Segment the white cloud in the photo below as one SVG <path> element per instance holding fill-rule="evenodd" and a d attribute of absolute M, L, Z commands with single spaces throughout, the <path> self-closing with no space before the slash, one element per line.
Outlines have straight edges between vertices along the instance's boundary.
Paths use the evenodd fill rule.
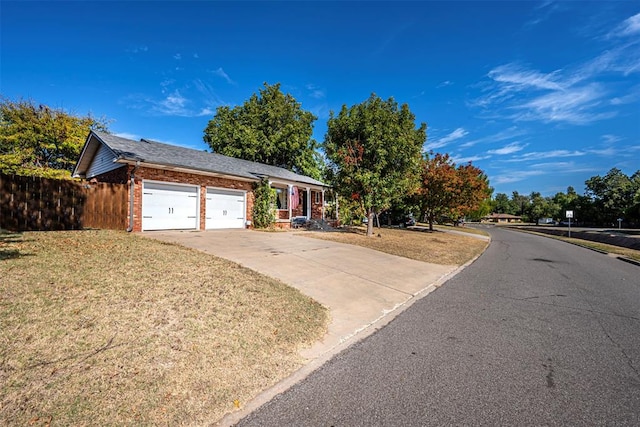
<path fill-rule="evenodd" d="M 512 126 L 500 132 L 461 144 L 461 147 L 467 148 L 480 143 L 493 143 L 507 140 L 525 135 L 527 131 L 516 126 Z"/>
<path fill-rule="evenodd" d="M 615 36 L 621 37 L 634 35 L 640 33 L 640 13 L 632 16 L 623 21 L 619 26 L 614 29 L 610 35 Z"/>
<path fill-rule="evenodd" d="M 449 86 L 454 84 L 454 83 L 448 80 L 446 80 L 437 85 L 436 88 L 440 88 Z"/>
<path fill-rule="evenodd" d="M 587 153 L 583 151 L 557 150 L 549 150 L 551 151 L 537 152 L 532 152 L 526 153 L 516 157 L 515 156 L 506 161 L 512 162 L 516 162 L 531 161 L 549 158 L 571 157 L 582 156 Z"/>
<path fill-rule="evenodd" d="M 114 133 L 114 135 L 123 138 L 133 140 L 138 140 L 142 138 L 139 135 L 130 133 L 122 132 L 117 132 L 119 133 Z"/>
<path fill-rule="evenodd" d="M 177 60 L 181 60 L 182 58 L 181 54 L 179 53 L 177 53 L 172 57 Z"/>
<path fill-rule="evenodd" d="M 509 144 L 498 149 L 490 150 L 487 152 L 490 154 L 505 155 L 514 153 L 522 150 L 529 144 L 521 144 L 517 142 L 512 142 L 514 143 Z"/>
<path fill-rule="evenodd" d="M 513 109 L 523 110 L 524 112 L 511 117 L 517 120 L 539 120 L 545 122 L 566 122 L 576 124 L 583 124 L 602 119 L 611 117 L 616 114 L 614 112 L 604 113 L 595 113 L 596 107 L 603 104 L 603 100 L 607 93 L 599 84 L 594 83 L 589 85 L 577 88 L 560 91 L 556 91 L 534 98 L 527 102 L 511 107 Z"/>
<path fill-rule="evenodd" d="M 535 26 L 540 23 L 545 21 L 554 13 L 560 9 L 559 4 L 553 1 L 545 1 L 535 7 L 535 12 L 537 15 L 533 18 L 525 23 L 524 26 L 526 28 Z"/>
<path fill-rule="evenodd" d="M 462 128 L 458 128 L 453 131 L 447 135 L 441 138 L 437 139 L 433 142 L 427 142 L 424 147 L 425 151 L 428 151 L 443 147 L 457 140 L 465 137 L 469 132 Z"/>
<path fill-rule="evenodd" d="M 232 84 L 236 84 L 229 76 L 224 70 L 221 66 L 217 70 L 211 71 L 214 74 L 224 79 L 227 83 Z"/>
<path fill-rule="evenodd" d="M 630 104 L 636 102 L 640 100 L 640 85 L 636 85 L 624 94 L 620 96 L 611 98 L 609 103 L 612 105 L 619 105 Z"/>
<path fill-rule="evenodd" d="M 516 64 L 511 63 L 496 67 L 488 73 L 488 77 L 504 85 L 511 90 L 531 88 L 538 89 L 563 90 L 562 84 L 558 82 L 558 71 L 546 74 L 533 70 L 528 70 Z"/>
<path fill-rule="evenodd" d="M 535 69 L 516 62 L 499 65 L 488 72 L 486 81 L 479 85 L 483 94 L 470 102 L 469 106 L 481 108 L 495 119 L 504 118 L 513 120 L 550 122 L 582 125 L 614 117 L 619 113 L 614 107 L 633 102 L 638 99 L 638 85 L 630 86 L 631 80 L 627 77 L 640 72 L 640 37 L 625 39 L 617 39 L 609 38 L 609 46 L 587 61 L 546 72 Z M 640 14 L 636 14 L 623 22 L 616 30 L 617 35 L 640 35 Z"/>
<path fill-rule="evenodd" d="M 195 117 L 206 116 L 210 116 L 214 114 L 217 106 L 225 104 L 216 93 L 211 86 L 199 79 L 194 80 L 183 85 L 178 88 L 174 88 L 176 81 L 172 79 L 168 79 L 160 82 L 160 98 L 139 93 L 128 95 L 120 101 L 129 108 L 139 110 L 151 115 L 160 116 Z"/>
<path fill-rule="evenodd" d="M 529 170 L 525 171 L 519 170 L 514 171 L 507 171 L 503 173 L 491 176 L 491 180 L 492 184 L 504 184 L 517 182 L 522 181 L 534 176 L 538 176 L 547 173 L 543 170 Z"/>
<path fill-rule="evenodd" d="M 620 154 L 620 150 L 613 147 L 607 147 L 609 148 L 597 149 L 593 149 L 587 150 L 588 153 L 602 156 L 606 156 L 610 157 L 615 156 Z"/>
<path fill-rule="evenodd" d="M 315 99 L 322 99 L 326 97 L 325 93 L 322 89 L 317 86 L 313 84 L 308 84 L 307 83 L 306 88 L 310 91 L 309 96 Z"/>
<path fill-rule="evenodd" d="M 208 84 L 200 79 L 197 79 L 192 82 L 194 86 L 200 95 L 204 97 L 203 101 L 206 105 L 207 109 L 211 110 L 218 106 L 226 104 L 219 96 L 212 86 Z"/>
<path fill-rule="evenodd" d="M 460 164 L 464 164 L 472 162 L 476 162 L 482 160 L 484 160 L 490 158 L 490 156 L 479 156 L 475 155 L 477 156 L 472 156 L 462 157 L 452 156 L 451 159 L 454 163 L 460 165 Z"/>
<path fill-rule="evenodd" d="M 602 139 L 605 144 L 613 144 L 623 139 L 619 136 L 610 134 L 606 134 L 601 136 Z"/>
<path fill-rule="evenodd" d="M 137 46 L 130 48 L 126 49 L 127 52 L 136 54 L 139 53 L 146 52 L 148 51 L 148 47 L 145 45 L 139 45 L 141 46 Z"/>
<path fill-rule="evenodd" d="M 162 115 L 179 116 L 190 116 L 187 105 L 189 103 L 188 99 L 181 95 L 179 91 L 175 90 L 163 99 L 157 102 L 152 105 L 152 111 L 153 111 Z"/>
<path fill-rule="evenodd" d="M 211 116 L 215 115 L 216 111 L 216 110 L 209 107 L 204 107 L 206 108 L 201 109 L 199 113 L 197 113 L 197 116 Z"/>

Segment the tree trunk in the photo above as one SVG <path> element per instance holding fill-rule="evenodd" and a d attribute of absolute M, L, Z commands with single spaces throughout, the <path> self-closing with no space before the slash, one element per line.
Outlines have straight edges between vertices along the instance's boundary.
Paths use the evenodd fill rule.
<path fill-rule="evenodd" d="M 373 229 L 374 213 L 371 209 L 368 213 L 367 230 L 367 237 L 369 237 L 373 236 Z"/>

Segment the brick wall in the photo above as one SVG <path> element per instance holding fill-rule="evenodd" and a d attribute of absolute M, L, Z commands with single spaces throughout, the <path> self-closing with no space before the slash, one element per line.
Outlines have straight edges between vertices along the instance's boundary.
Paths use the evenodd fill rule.
<path fill-rule="evenodd" d="M 246 191 L 246 219 L 251 221 L 254 201 L 254 196 L 251 182 L 238 181 L 225 178 L 206 176 L 166 170 L 141 167 L 136 170 L 135 175 L 134 204 L 134 222 L 133 231 L 139 232 L 142 231 L 142 180 L 148 180 L 161 181 L 171 183 L 175 183 L 196 185 L 200 186 L 200 229 L 204 231 L 206 223 L 206 187 L 211 187 L 233 189 Z M 128 182 L 129 175 L 134 166 L 129 166 L 117 169 L 96 177 L 96 181 L 115 182 Z M 127 213 L 127 224 L 129 220 Z M 130 205 L 127 211 L 130 212 Z"/>
<path fill-rule="evenodd" d="M 124 184 L 129 182 L 129 174 L 132 167 L 131 166 L 123 165 L 122 167 L 115 169 L 100 175 L 97 177 L 91 179 L 90 182 L 94 182 L 94 181 L 120 184 Z"/>

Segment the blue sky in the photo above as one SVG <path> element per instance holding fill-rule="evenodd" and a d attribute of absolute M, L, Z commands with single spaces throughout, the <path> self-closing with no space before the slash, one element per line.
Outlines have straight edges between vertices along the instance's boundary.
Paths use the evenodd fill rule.
<path fill-rule="evenodd" d="M 636 1 L 564 2 L 540 1 L 309 2 L 179 2 L 157 1 L 118 2 L 1 1 L 0 94 L 14 100 L 26 98 L 79 115 L 91 114 L 109 119 L 111 132 L 136 139 L 143 137 L 199 149 L 207 148 L 202 139 L 203 131 L 219 105 L 240 105 L 266 83 L 281 83 L 283 88 L 317 116 L 314 138 L 323 141 L 329 112 L 365 101 L 371 93 L 409 105 L 417 120 L 428 124 L 427 150 L 450 154 L 458 164 L 469 161 L 486 172 L 495 191 L 509 194 L 513 191 L 551 195 L 572 186 L 582 194 L 585 180 L 616 167 L 630 175 L 640 168 L 640 4 Z"/>

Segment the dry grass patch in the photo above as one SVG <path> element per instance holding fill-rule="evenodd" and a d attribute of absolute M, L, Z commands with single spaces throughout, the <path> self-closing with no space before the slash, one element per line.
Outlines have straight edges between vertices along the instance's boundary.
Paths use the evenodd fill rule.
<path fill-rule="evenodd" d="M 56 424 L 63 425 L 199 425 L 212 423 L 301 366 L 298 350 L 322 337 L 328 323 L 328 311 L 296 290 L 231 262 L 178 246 L 119 232 L 97 231 L 26 233 L 20 235 L 0 234 L 0 425 Z"/>
<path fill-rule="evenodd" d="M 431 232 L 406 229 L 382 228 L 374 228 L 374 237 L 366 237 L 366 229 L 362 227 L 351 227 L 344 231 L 328 232 L 307 232 L 305 236 L 361 246 L 387 253 L 420 261 L 444 265 L 461 265 L 479 255 L 487 246 L 489 242 L 473 237 L 437 231 Z"/>

